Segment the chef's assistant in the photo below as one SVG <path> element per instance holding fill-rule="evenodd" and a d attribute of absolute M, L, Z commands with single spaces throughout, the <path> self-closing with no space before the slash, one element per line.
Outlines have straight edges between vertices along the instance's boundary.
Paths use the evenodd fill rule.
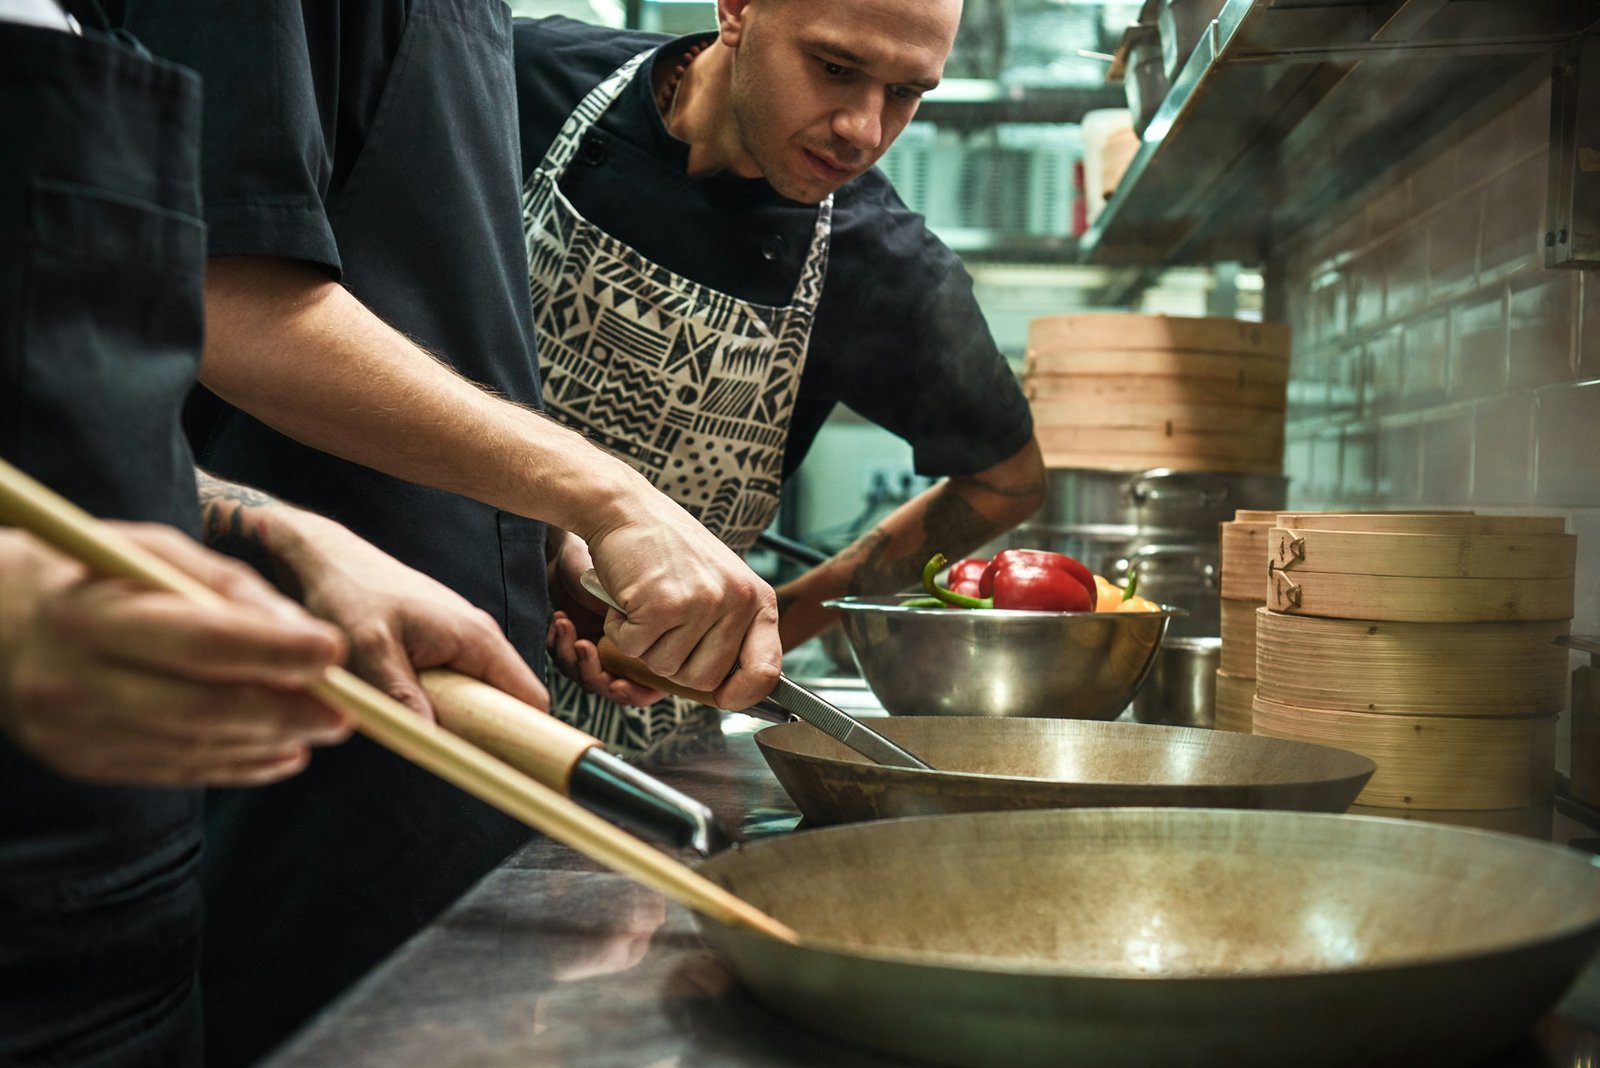
<path fill-rule="evenodd" d="M 1026 401 L 990 336 L 958 258 L 901 202 L 875 163 L 911 119 L 922 94 L 937 85 L 959 21 L 958 0 L 722 0 L 717 32 L 678 39 L 593 27 L 560 18 L 516 23 L 518 98 L 524 169 L 523 218 L 548 411 L 625 458 L 739 552 L 748 549 L 773 516 L 783 480 L 793 474 L 829 413 L 841 403 L 910 442 L 919 474 L 949 477 L 893 514 L 848 550 L 779 590 L 784 642 L 792 646 L 834 622 L 820 602 L 844 594 L 891 592 L 917 584 L 921 565 L 935 549 L 964 552 L 1031 515 L 1042 499 L 1043 473 Z M 703 709 L 624 709 L 556 677 L 551 684 L 556 712 L 622 748 L 664 756 L 684 752 L 670 741 L 707 728 Z M 558 619 L 552 645 L 558 658 L 594 659 L 571 624 Z"/>

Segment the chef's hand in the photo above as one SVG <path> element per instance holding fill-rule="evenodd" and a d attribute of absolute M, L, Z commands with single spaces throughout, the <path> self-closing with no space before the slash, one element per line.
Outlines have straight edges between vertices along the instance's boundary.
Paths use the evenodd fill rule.
<path fill-rule="evenodd" d="M 600 636 L 608 607 L 581 586 L 580 575 L 594 566 L 587 545 L 575 535 L 552 529 L 548 532 L 553 553 L 547 582 L 553 611 L 547 638 L 547 651 L 554 666 L 590 692 L 624 705 L 640 707 L 652 704 L 666 696 L 663 691 L 640 685 L 606 671 L 600 660 L 596 643 Z"/>
<path fill-rule="evenodd" d="M 341 627 L 351 646 L 350 669 L 431 721 L 434 709 L 418 679 L 418 670 L 446 667 L 481 680 L 541 710 L 549 710 L 549 695 L 541 680 L 515 650 L 491 616 L 439 582 L 408 567 L 332 520 L 288 506 L 256 491 L 213 480 L 212 498 L 202 489 L 207 529 L 223 519 L 229 534 L 218 546 L 231 551 L 241 537 L 264 549 L 281 583 L 298 597 L 310 612 Z"/>
<path fill-rule="evenodd" d="M 652 672 L 691 688 L 713 692 L 721 708 L 741 711 L 768 695 L 777 683 L 782 659 L 775 593 L 742 560 L 676 503 L 647 485 L 620 512 L 627 519 L 589 535 L 589 549 L 602 584 L 624 612 L 609 611 L 603 631 L 624 655 L 640 658 Z"/>
<path fill-rule="evenodd" d="M 140 524 L 113 524 L 137 542 L 223 595 L 226 603 L 211 607 L 118 580 L 90 577 L 84 568 L 17 530 L 0 530 L 0 729 L 29 754 L 68 777 L 95 783 L 171 787 L 258 785 L 286 777 L 305 767 L 310 747 L 343 741 L 350 729 L 342 717 L 302 691 L 342 658 L 346 648 L 338 630 L 307 615 L 240 564 L 209 552 L 171 528 Z"/>

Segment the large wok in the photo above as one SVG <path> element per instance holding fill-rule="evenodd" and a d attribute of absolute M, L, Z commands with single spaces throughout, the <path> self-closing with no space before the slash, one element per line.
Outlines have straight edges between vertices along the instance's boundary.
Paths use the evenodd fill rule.
<path fill-rule="evenodd" d="M 867 1048 L 948 1065 L 1274 1066 L 1464 1064 L 1493 1054 L 1518 1039 L 1558 999 L 1600 943 L 1600 870 L 1583 854 L 1517 837 L 1416 822 L 1322 814 L 1178 809 L 1097 809 L 968 814 L 827 828 L 748 844 L 703 863 L 700 872 L 801 932 L 803 944 L 788 945 L 702 917 L 703 935 L 761 1001 L 781 1014 Z"/>
<path fill-rule="evenodd" d="M 1370 758 L 1335 748 L 1211 730 L 1078 720 L 929 717 L 892 717 L 873 721 L 881 733 L 923 757 L 935 770 L 915 770 L 875 765 L 803 722 L 767 727 L 754 738 L 771 769 L 811 826 L 944 813 L 1050 808 L 1157 806 L 1346 811 L 1376 769 Z"/>

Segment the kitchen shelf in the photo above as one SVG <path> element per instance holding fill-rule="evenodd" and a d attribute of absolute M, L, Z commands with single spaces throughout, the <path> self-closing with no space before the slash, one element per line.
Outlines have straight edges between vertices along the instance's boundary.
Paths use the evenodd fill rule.
<path fill-rule="evenodd" d="M 984 79 L 945 79 L 937 88 L 926 96 L 918 108 L 916 120 L 959 129 L 977 129 L 1000 123 L 1078 123 L 1089 110 L 1125 107 L 1125 97 L 1120 87 L 1107 85 L 1083 86 L 1022 86 Z"/>
<path fill-rule="evenodd" d="M 1275 241 L 1327 212 L 1443 127 L 1549 72 L 1553 50 L 1592 24 L 1598 15 L 1593 0 L 1391 0 L 1387 3 L 1290 0 L 1229 0 L 1178 74 L 1113 197 L 1078 245 L 1080 260 L 1102 264 L 1240 262 L 1259 265 Z"/>

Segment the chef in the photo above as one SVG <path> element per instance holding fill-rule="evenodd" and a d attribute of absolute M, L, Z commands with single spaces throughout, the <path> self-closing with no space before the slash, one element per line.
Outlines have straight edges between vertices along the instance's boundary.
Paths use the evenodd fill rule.
<path fill-rule="evenodd" d="M 207 338 L 200 379 L 231 406 L 205 429 L 207 466 L 332 517 L 486 609 L 532 665 L 542 664 L 547 622 L 544 519 L 585 539 L 601 577 L 626 610 L 607 624 L 620 647 L 662 674 L 718 691 L 731 708 L 752 704 L 773 686 L 781 660 L 773 592 L 688 514 L 628 467 L 537 412 L 540 390 L 518 215 L 518 182 L 509 11 L 493 0 L 387 0 L 376 2 L 125 0 L 122 17 L 155 53 L 195 67 L 206 83 L 202 162 L 207 245 Z M 214 805 L 206 873 L 208 1053 L 219 1066 L 251 1060 L 379 960 L 526 838 L 516 823 L 359 738 L 317 760 L 303 776 Z"/>
<path fill-rule="evenodd" d="M 198 990 L 200 800 L 197 783 L 246 784 L 284 776 L 304 766 L 307 745 L 337 741 L 347 730 L 336 715 L 292 690 L 340 659 L 343 640 L 247 574 L 171 531 L 140 525 L 129 534 L 226 595 L 216 609 L 85 577 L 80 568 L 19 531 L 0 528 L 0 1064 L 179 1066 L 199 1064 Z M 0 432 L 0 455 L 101 514 L 197 529 L 196 480 L 176 416 L 200 354 L 202 242 L 197 189 L 198 81 L 189 73 L 141 55 L 83 12 L 86 33 L 55 1 L 0 2 L 0 244 Z"/>
<path fill-rule="evenodd" d="M 12 253 L 0 258 L 0 455 L 101 515 L 149 522 L 122 525 L 127 535 L 224 595 L 216 608 L 98 578 L 20 530 L 0 527 L 0 1064 L 126 1068 L 198 1065 L 202 1046 L 198 991 L 200 786 L 248 786 L 281 779 L 306 767 L 309 747 L 341 741 L 349 725 L 299 691 L 346 655 L 344 636 L 275 593 L 246 567 L 203 550 L 174 526 L 251 555 L 329 618 L 377 637 L 351 663 L 372 679 L 442 663 L 475 674 L 532 702 L 546 698 L 538 679 L 479 610 L 326 520 L 207 475 L 197 476 L 177 417 L 200 357 L 203 251 L 198 189 L 199 80 L 113 36 L 95 5 L 82 5 L 75 19 L 53 0 L 0 0 L 0 244 Z"/>
<path fill-rule="evenodd" d="M 901 508 L 846 551 L 779 590 L 784 645 L 791 646 L 834 622 L 820 603 L 835 596 L 894 592 L 916 583 L 921 565 L 937 550 L 955 556 L 1011 528 L 1038 508 L 1044 473 L 1026 401 L 991 338 L 959 260 L 906 208 L 874 164 L 911 119 L 922 96 L 938 83 L 960 19 L 960 0 L 720 0 L 718 31 L 674 40 L 554 19 L 516 23 L 518 99 L 524 169 L 523 214 L 547 411 L 625 458 L 742 553 L 774 516 L 781 482 L 794 472 L 830 411 L 841 403 L 912 443 L 917 471 L 946 479 Z M 557 712 L 642 759 L 681 754 L 716 722 L 705 708 L 626 708 L 557 677 L 551 684 Z M 557 618 L 551 649 L 595 691 L 609 680 L 573 621 Z"/>

